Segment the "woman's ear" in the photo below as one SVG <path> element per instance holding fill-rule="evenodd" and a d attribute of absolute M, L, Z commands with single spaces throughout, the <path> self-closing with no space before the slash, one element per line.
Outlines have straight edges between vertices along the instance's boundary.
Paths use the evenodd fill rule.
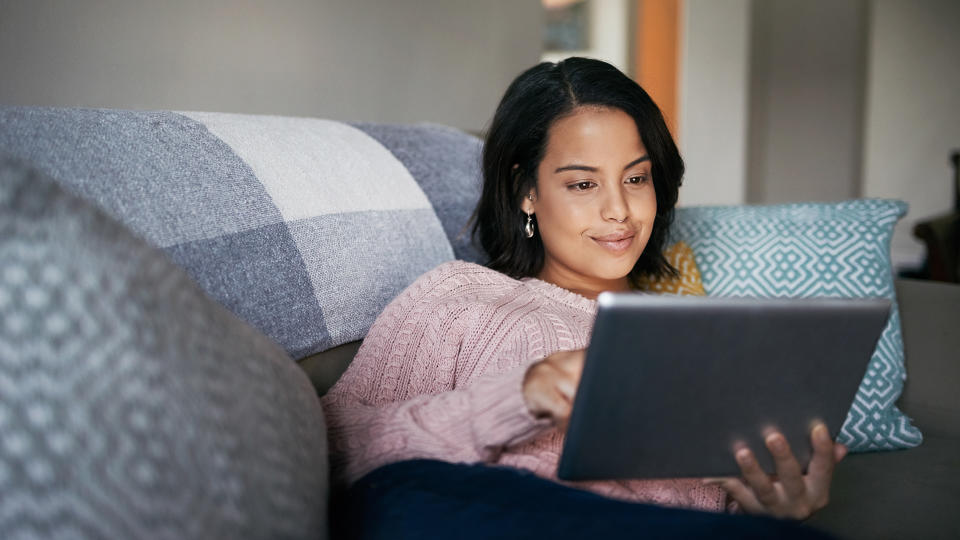
<path fill-rule="evenodd" d="M 536 200 L 535 193 L 535 189 L 531 188 L 530 192 L 525 196 L 523 198 L 521 202 L 521 209 L 524 213 L 529 214 L 535 213 L 534 204 Z"/>

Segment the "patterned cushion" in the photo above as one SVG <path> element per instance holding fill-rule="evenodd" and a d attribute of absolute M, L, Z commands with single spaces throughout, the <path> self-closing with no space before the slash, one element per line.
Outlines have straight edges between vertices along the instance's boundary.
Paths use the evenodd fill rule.
<path fill-rule="evenodd" d="M 660 294 L 706 296 L 699 269 L 697 267 L 693 250 L 684 242 L 675 242 L 664 250 L 664 256 L 671 265 L 678 270 L 680 275 L 676 277 L 652 278 L 646 277 L 640 280 L 638 284 L 640 290 Z"/>
<path fill-rule="evenodd" d="M 908 209 L 902 201 L 856 200 L 837 203 L 816 203 L 769 206 L 702 207 L 679 209 L 673 233 L 675 239 L 685 241 L 692 247 L 708 294 L 720 296 L 773 297 L 887 297 L 895 302 L 891 314 L 838 439 L 855 451 L 883 450 L 917 446 L 922 440 L 921 434 L 895 405 L 906 377 L 902 340 L 889 254 L 889 246 L 894 224 Z"/>
<path fill-rule="evenodd" d="M 0 538 L 316 538 L 325 536 L 327 491 L 326 439 L 322 408 L 306 376 L 277 345 L 212 301 L 167 257 L 85 202 L 64 192 L 54 181 L 5 159 L 0 162 L 0 381 Z"/>
<path fill-rule="evenodd" d="M 407 140 L 396 145 L 398 155 L 433 161 L 438 166 L 416 168 L 417 178 L 390 150 L 362 130 L 343 123 L 319 119 L 203 113 L 0 107 L 0 148 L 37 166 L 72 192 L 95 203 L 173 259 L 213 298 L 276 341 L 297 359 L 362 337 L 384 306 L 418 276 L 455 255 L 445 232 L 457 230 L 458 213 L 441 223 L 419 181 L 432 194 L 474 181 L 465 172 L 478 151 L 478 140 L 465 134 L 425 126 L 394 128 L 363 127 L 390 141 Z M 452 147 L 469 150 L 444 161 L 434 159 Z"/>

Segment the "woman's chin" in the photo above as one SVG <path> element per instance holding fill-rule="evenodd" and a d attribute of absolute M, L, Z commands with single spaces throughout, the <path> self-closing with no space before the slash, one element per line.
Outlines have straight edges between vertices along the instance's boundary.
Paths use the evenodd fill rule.
<path fill-rule="evenodd" d="M 627 276 L 632 270 L 642 253 L 636 253 L 631 250 L 618 254 L 601 252 L 595 259 L 594 266 L 597 270 L 597 276 L 607 280 L 614 280 L 621 279 Z"/>
<path fill-rule="evenodd" d="M 603 281 L 614 282 L 618 282 L 624 280 L 632 270 L 637 259 L 633 259 L 627 264 L 622 261 L 613 262 L 613 263 L 605 265 L 601 268 L 597 268 L 596 272 L 593 273 L 596 278 Z"/>

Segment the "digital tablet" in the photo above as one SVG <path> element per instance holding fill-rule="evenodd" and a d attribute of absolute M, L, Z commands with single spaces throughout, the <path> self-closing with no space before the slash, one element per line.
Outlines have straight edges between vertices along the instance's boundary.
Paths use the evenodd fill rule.
<path fill-rule="evenodd" d="M 774 473 L 773 461 L 763 442 L 771 427 L 783 433 L 804 469 L 812 454 L 809 433 L 814 421 L 824 421 L 834 438 L 839 433 L 889 315 L 891 302 L 886 299 L 762 299 L 658 296 L 627 293 L 602 293 L 598 299 L 598 310 L 558 469 L 558 478 L 569 480 L 740 476 L 733 452 L 740 442 L 751 447 L 764 470 Z"/>

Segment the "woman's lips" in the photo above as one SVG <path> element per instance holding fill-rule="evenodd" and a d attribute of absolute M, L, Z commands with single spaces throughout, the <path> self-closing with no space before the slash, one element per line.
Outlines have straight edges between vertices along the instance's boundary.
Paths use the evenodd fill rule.
<path fill-rule="evenodd" d="M 631 232 L 622 232 L 596 237 L 591 237 L 595 242 L 605 249 L 616 254 L 621 254 L 627 251 L 634 241 L 635 233 Z"/>

